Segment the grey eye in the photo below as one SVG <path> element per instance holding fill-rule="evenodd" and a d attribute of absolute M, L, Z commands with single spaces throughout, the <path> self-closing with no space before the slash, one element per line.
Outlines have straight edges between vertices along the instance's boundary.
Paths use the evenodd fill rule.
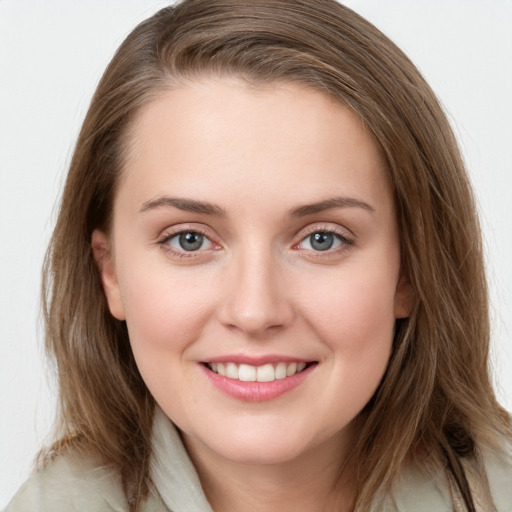
<path fill-rule="evenodd" d="M 203 236 L 197 233 L 191 232 L 186 232 L 188 233 L 183 233 L 179 235 L 179 243 L 181 248 L 187 251 L 194 251 L 200 249 L 203 243 Z"/>
<path fill-rule="evenodd" d="M 330 233 L 315 233 L 310 236 L 310 244 L 313 249 L 319 251 L 324 251 L 329 249 L 333 246 L 334 240 L 334 236 Z"/>
<path fill-rule="evenodd" d="M 188 252 L 197 251 L 201 249 L 205 249 L 209 248 L 212 244 L 208 238 L 201 234 L 196 232 L 190 231 L 186 231 L 178 234 L 169 239 L 168 243 L 173 247 L 180 250 Z"/>
<path fill-rule="evenodd" d="M 340 236 L 334 233 L 328 232 L 323 232 L 319 231 L 311 234 L 302 240 L 301 244 L 301 248 L 314 251 L 320 252 L 325 251 L 339 247 L 342 243 L 342 240 Z"/>

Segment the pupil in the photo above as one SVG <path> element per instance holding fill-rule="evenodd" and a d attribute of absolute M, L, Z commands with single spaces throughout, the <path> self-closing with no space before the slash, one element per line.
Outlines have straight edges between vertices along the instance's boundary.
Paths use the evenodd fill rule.
<path fill-rule="evenodd" d="M 329 249 L 332 247 L 334 240 L 333 235 L 329 233 L 315 233 L 310 236 L 310 242 L 313 249 L 320 251 L 324 251 Z"/>
<path fill-rule="evenodd" d="M 191 232 L 188 232 L 180 234 L 179 239 L 179 243 L 182 248 L 186 251 L 193 251 L 198 249 L 202 246 L 203 240 L 203 236 L 197 233 Z"/>

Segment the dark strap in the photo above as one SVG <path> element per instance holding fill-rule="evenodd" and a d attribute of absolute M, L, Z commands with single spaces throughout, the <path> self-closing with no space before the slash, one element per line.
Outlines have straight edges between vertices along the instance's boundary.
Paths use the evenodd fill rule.
<path fill-rule="evenodd" d="M 485 469 L 482 463 L 473 457 L 472 459 L 461 459 L 467 480 L 470 487 L 475 505 L 476 512 L 498 512 L 493 501 L 487 476 Z M 448 479 L 453 508 L 453 512 L 466 512 L 466 508 L 461 494 L 452 476 L 450 474 Z"/>

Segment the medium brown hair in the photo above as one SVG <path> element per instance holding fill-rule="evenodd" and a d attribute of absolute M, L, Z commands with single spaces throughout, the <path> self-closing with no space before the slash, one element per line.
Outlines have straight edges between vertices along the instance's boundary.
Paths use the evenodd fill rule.
<path fill-rule="evenodd" d="M 357 478 L 356 511 L 366 511 L 387 492 L 404 464 L 413 459 L 425 467 L 446 468 L 462 493 L 468 510 L 473 510 L 472 497 L 459 459 L 475 454 L 477 446 L 498 449 L 499 437 L 510 434 L 508 415 L 499 407 L 490 383 L 488 365 L 489 337 L 488 303 L 479 226 L 473 196 L 455 138 L 435 95 L 412 63 L 386 36 L 357 14 L 333 0 L 186 0 L 164 9 L 135 28 L 119 48 L 99 84 L 86 117 L 72 159 L 55 230 L 45 261 L 43 289 L 47 350 L 56 359 L 60 389 L 60 432 L 52 454 L 71 448 L 100 455 L 104 462 L 119 468 L 133 510 L 141 504 L 149 488 L 150 437 L 154 402 L 139 373 L 130 348 L 126 325 L 110 315 L 91 248 L 91 233 L 98 228 L 108 232 L 117 184 L 126 157 L 129 128 L 140 108 L 176 84 L 202 75 L 236 75 L 255 85 L 287 80 L 308 85 L 348 105 L 359 115 L 380 146 L 394 190 L 404 270 L 413 291 L 414 306 L 410 318 L 398 321 L 389 367 L 376 393 L 357 418 L 359 435 L 346 466 Z"/>

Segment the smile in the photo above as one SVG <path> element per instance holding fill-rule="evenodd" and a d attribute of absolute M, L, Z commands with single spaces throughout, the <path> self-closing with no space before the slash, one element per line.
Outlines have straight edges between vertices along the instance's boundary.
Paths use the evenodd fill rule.
<path fill-rule="evenodd" d="M 245 382 L 271 382 L 275 380 L 285 379 L 303 371 L 308 364 L 304 362 L 294 362 L 288 363 L 284 362 L 280 362 L 273 364 L 267 364 L 260 366 L 254 366 L 246 364 L 239 364 L 232 362 L 220 363 L 207 363 L 206 366 L 213 372 L 225 377 Z"/>
<path fill-rule="evenodd" d="M 287 362 L 278 360 L 274 362 L 260 361 L 258 365 L 247 364 L 248 362 L 237 362 L 227 361 L 204 362 L 199 365 L 210 383 L 223 393 L 237 400 L 252 402 L 261 402 L 275 399 L 299 387 L 308 377 L 318 365 L 318 361 L 307 362 L 301 361 L 291 361 Z"/>

